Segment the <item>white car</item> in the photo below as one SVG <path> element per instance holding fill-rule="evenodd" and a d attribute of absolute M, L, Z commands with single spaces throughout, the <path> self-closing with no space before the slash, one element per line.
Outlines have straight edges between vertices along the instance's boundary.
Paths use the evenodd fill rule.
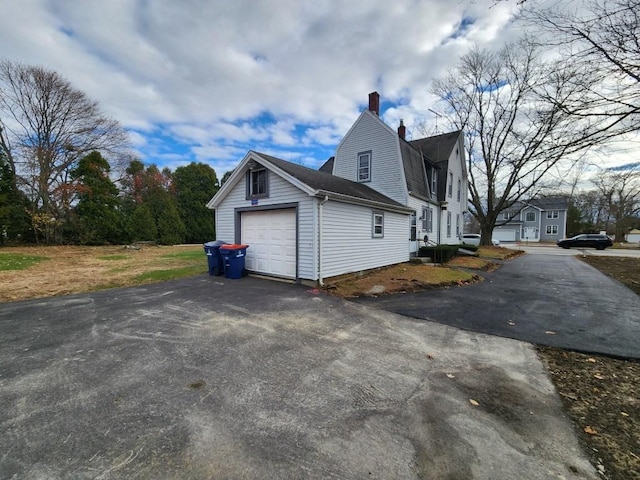
<path fill-rule="evenodd" d="M 463 234 L 462 237 L 462 243 L 465 244 L 473 245 L 478 246 L 480 245 L 481 235 L 479 234 L 472 234 L 468 233 L 470 234 Z M 492 244 L 495 246 L 500 245 L 500 244 L 499 240 L 493 239 L 492 240 Z"/>

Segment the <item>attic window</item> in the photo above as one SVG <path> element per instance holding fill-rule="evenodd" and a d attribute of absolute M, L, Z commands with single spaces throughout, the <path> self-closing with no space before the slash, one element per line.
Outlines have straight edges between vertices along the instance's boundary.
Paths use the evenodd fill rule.
<path fill-rule="evenodd" d="M 266 169 L 262 168 L 263 169 L 250 170 L 247 175 L 247 199 L 265 198 L 268 197 L 268 173 Z"/>
<path fill-rule="evenodd" d="M 358 163 L 357 178 L 359 182 L 367 182 L 371 180 L 371 151 L 358 153 Z"/>

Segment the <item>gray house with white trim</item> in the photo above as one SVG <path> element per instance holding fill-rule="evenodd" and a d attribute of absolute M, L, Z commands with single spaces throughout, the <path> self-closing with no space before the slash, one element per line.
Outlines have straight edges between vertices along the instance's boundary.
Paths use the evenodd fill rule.
<path fill-rule="evenodd" d="M 511 208 L 504 210 L 499 214 L 492 238 L 505 242 L 518 242 L 522 241 L 535 242 L 553 242 L 566 237 L 566 230 L 568 202 L 565 197 L 545 197 L 533 199 L 527 202 L 517 202 Z"/>
<path fill-rule="evenodd" d="M 255 151 L 249 151 L 222 187 L 206 206 L 216 211 L 216 230 L 218 239 L 248 244 L 245 267 L 250 271 L 300 282 L 321 283 L 327 278 L 408 261 L 418 248 L 419 240 L 427 236 L 438 243 L 459 243 L 458 235 L 462 233 L 462 219 L 466 206 L 466 168 L 461 131 L 439 136 L 421 148 L 419 144 L 405 140 L 403 124 L 395 132 L 379 118 L 379 95 L 374 91 L 369 98 L 369 108 L 362 113 L 337 147 L 336 154 L 317 171 Z"/>

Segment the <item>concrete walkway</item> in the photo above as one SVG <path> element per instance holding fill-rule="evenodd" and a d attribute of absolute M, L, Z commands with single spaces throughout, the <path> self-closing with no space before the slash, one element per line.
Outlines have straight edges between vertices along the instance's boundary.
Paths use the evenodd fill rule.
<path fill-rule="evenodd" d="M 428 320 L 468 330 L 590 353 L 597 353 L 626 358 L 640 359 L 640 297 L 618 282 L 609 278 L 594 268 L 572 256 L 538 255 L 525 255 L 507 262 L 495 272 L 488 274 L 482 273 L 486 281 L 462 288 L 431 290 L 407 294 L 360 298 L 357 302 L 410 317 Z"/>
<path fill-rule="evenodd" d="M 599 478 L 580 449 L 571 424 L 563 414 L 557 394 L 530 344 L 412 319 L 333 298 L 302 287 L 251 278 L 233 281 L 203 276 L 144 287 L 0 305 L 0 478 L 15 479 L 186 479 L 328 479 L 594 479 Z"/>

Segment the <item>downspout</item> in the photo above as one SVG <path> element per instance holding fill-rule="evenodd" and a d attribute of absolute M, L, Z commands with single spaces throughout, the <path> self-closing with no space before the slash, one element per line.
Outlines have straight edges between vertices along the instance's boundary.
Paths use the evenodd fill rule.
<path fill-rule="evenodd" d="M 319 279 L 318 282 L 321 287 L 325 286 L 324 285 L 322 271 L 322 240 L 323 234 L 322 223 L 322 219 L 323 205 L 330 199 L 326 194 L 324 199 L 318 203 L 318 209 L 318 270 L 318 275 Z"/>

